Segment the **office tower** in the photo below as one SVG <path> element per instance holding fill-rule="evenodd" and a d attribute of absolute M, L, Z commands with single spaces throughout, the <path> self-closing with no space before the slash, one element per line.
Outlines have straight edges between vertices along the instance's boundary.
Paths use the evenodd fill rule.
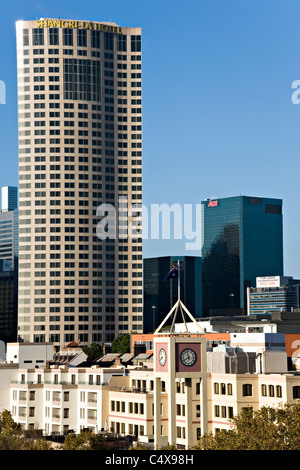
<path fill-rule="evenodd" d="M 17 39 L 19 133 L 19 192 L 20 222 L 19 317 L 18 325 L 20 340 L 37 342 L 50 341 L 62 346 L 71 341 L 79 341 L 83 344 L 110 342 L 118 335 L 132 331 L 142 331 L 142 238 L 127 236 L 127 210 L 133 204 L 142 205 L 142 138 L 141 73 L 141 28 L 122 28 L 113 23 L 104 23 L 43 18 L 36 21 L 20 21 L 16 23 Z M 110 232 L 107 238 L 101 239 L 97 227 L 101 219 L 96 209 L 105 203 L 118 211 L 116 224 L 119 230 L 114 238 Z M 132 225 L 138 221 L 137 216 Z"/>
<path fill-rule="evenodd" d="M 19 212 L 17 206 L 17 187 L 1 187 L 2 201 L 0 216 L 0 340 L 16 341 L 17 337 L 17 306 L 18 284 L 18 245 L 19 239 L 18 220 Z"/>
<path fill-rule="evenodd" d="M 201 258 L 192 256 L 164 256 L 166 257 L 144 258 L 144 333 L 153 332 L 155 328 L 159 326 L 178 299 L 178 278 L 171 279 L 166 281 L 164 279 L 172 267 L 179 261 L 180 267 L 180 297 L 182 301 L 191 313 L 196 317 L 201 317 Z M 183 321 L 181 317 L 176 320 Z"/>
<path fill-rule="evenodd" d="M 250 315 L 255 314 L 259 315 L 268 313 L 279 312 L 290 312 L 300 308 L 300 281 L 287 276 L 269 276 L 265 277 L 258 277 L 256 280 L 256 286 L 248 288 L 247 292 L 248 312 Z"/>
<path fill-rule="evenodd" d="M 2 212 L 10 211 L 13 210 L 17 209 L 18 205 L 17 198 L 17 191 L 18 193 L 17 187 L 13 187 L 7 186 L 8 187 L 3 187 L 1 188 L 2 198 Z"/>
<path fill-rule="evenodd" d="M 1 261 L 0 266 L 0 340 L 7 342 L 8 341 L 17 341 L 17 294 L 18 293 L 17 286 L 17 271 L 10 269 L 3 269 Z"/>
<path fill-rule="evenodd" d="M 278 199 L 239 196 L 212 200 L 208 199 L 202 202 L 202 282 L 203 316 L 243 314 L 247 314 L 247 287 L 256 286 L 256 277 L 273 275 L 275 272 L 278 276 L 283 276 L 282 200 Z"/>
<path fill-rule="evenodd" d="M 5 260 L 11 262 L 11 269 L 17 268 L 18 260 L 18 253 L 19 231 L 18 224 L 19 226 L 19 212 L 17 206 L 17 187 L 2 187 L 2 203 L 0 217 L 0 260 Z"/>

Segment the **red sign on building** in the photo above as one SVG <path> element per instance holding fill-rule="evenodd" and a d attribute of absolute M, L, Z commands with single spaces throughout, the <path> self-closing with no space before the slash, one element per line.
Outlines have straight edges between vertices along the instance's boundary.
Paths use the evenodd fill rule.
<path fill-rule="evenodd" d="M 210 201 L 208 205 L 208 207 L 214 207 L 218 205 L 218 201 Z"/>

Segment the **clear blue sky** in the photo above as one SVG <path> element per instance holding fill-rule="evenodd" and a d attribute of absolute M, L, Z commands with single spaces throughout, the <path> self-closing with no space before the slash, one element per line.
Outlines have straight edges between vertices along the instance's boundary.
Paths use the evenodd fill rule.
<path fill-rule="evenodd" d="M 0 79 L 6 82 L 7 105 L 0 105 L 0 121 L 1 157 L 0 186 L 18 184 L 17 155 L 17 113 L 15 21 L 19 19 L 29 20 L 44 17 L 68 18 L 95 21 L 113 21 L 122 26 L 140 26 L 143 30 L 143 109 L 144 203 L 148 208 L 152 203 L 185 204 L 195 205 L 208 196 L 226 197 L 240 194 L 267 197 L 283 198 L 284 204 L 284 238 L 285 274 L 300 278 L 300 219 L 299 215 L 300 201 L 299 181 L 300 177 L 300 105 L 294 105 L 291 100 L 293 80 L 300 80 L 300 2 L 296 0 L 173 0 L 140 0 L 78 1 L 12 0 L 1 5 L 0 32 Z M 144 256 L 195 254 L 185 251 L 185 241 L 147 240 L 144 244 Z"/>

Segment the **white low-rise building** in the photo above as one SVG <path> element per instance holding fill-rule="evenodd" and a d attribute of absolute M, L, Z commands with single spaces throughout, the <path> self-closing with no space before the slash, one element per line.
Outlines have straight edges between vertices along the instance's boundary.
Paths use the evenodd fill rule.
<path fill-rule="evenodd" d="M 55 351 L 53 347 L 53 343 L 25 343 L 21 342 L 19 343 L 8 343 L 7 347 L 6 358 L 6 363 L 17 363 L 22 368 L 28 368 L 37 367 L 44 364 L 48 361 L 52 360 L 54 355 Z"/>
<path fill-rule="evenodd" d="M 153 365 L 154 355 L 148 354 L 142 362 L 134 360 L 125 366 L 119 358 L 109 367 L 103 367 L 96 365 L 88 367 L 85 362 L 74 366 L 70 363 L 57 362 L 57 353 L 49 363 L 49 356 L 43 364 L 39 363 L 38 367 L 31 366 L 20 357 L 23 367 L 11 361 L 0 365 L 0 411 L 7 409 L 11 411 L 14 420 L 25 429 L 42 429 L 44 435 L 65 434 L 71 430 L 79 433 L 82 429 L 89 428 L 94 432 L 109 431 L 126 436 L 135 436 L 148 447 L 154 446 L 155 423 L 155 377 Z M 221 345 L 207 352 L 207 429 L 212 432 L 232 426 L 231 419 L 245 406 L 252 406 L 255 410 L 264 405 L 276 405 L 288 401 L 296 401 L 300 399 L 300 374 L 296 371 L 289 371 L 287 367 L 286 352 L 281 348 L 280 342 L 275 348 L 275 336 L 272 348 L 259 348 L 257 352 L 254 346 L 260 338 L 251 333 L 238 337 L 238 347 Z M 187 448 L 196 444 L 201 434 L 201 394 L 200 379 L 194 378 L 189 382 L 184 379 L 175 379 L 174 390 L 170 393 L 171 382 L 162 378 L 160 400 L 160 422 L 161 444 L 166 445 L 169 441 L 169 404 L 170 396 L 174 397 L 175 408 L 176 443 L 179 448 Z M 44 345 L 35 344 L 35 357 L 40 358 Z M 30 350 L 25 347 L 19 350 L 19 354 Z M 16 345 L 7 348 L 9 354 Z"/>
<path fill-rule="evenodd" d="M 19 423 L 26 429 L 39 428 L 47 435 L 54 434 L 64 434 L 71 429 L 78 433 L 84 428 L 91 428 L 95 433 L 104 428 L 108 418 L 107 404 L 108 400 L 108 382 L 111 377 L 124 375 L 125 369 L 114 369 L 86 368 L 52 365 L 53 366 L 36 369 L 15 369 L 14 377 L 10 374 L 10 385 L 10 395 L 3 407 L 11 410 L 14 420 Z M 10 369 L 3 370 L 0 367 L 1 383 L 3 375 L 7 374 Z"/>

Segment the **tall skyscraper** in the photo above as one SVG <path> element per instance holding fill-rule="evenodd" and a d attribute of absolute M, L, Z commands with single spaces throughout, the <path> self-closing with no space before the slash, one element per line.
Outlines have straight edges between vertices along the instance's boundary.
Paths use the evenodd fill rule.
<path fill-rule="evenodd" d="M 203 308 L 202 315 L 206 316 L 247 313 L 247 287 L 256 286 L 256 277 L 274 275 L 283 276 L 283 237 L 282 214 L 282 200 L 278 199 L 239 196 L 210 200 L 201 201 L 202 207 L 202 289 Z"/>
<path fill-rule="evenodd" d="M 144 258 L 144 333 L 153 332 L 155 328 L 159 326 L 178 299 L 178 278 L 163 281 L 173 265 L 180 261 L 180 298 L 191 313 L 196 317 L 201 317 L 201 258 L 192 256 L 164 256 L 166 257 L 148 258 Z"/>
<path fill-rule="evenodd" d="M 71 341 L 79 341 L 83 344 L 110 342 L 115 336 L 132 331 L 142 331 L 143 320 L 142 313 L 142 237 L 127 237 L 127 210 L 133 203 L 142 208 L 142 146 L 141 29 L 120 27 L 114 23 L 107 23 L 43 18 L 36 21 L 20 21 L 16 23 L 18 78 L 20 250 L 19 283 L 19 339 L 26 341 L 51 341 L 58 345 L 63 345 Z M 96 230 L 100 219 L 96 209 L 106 203 L 118 210 L 117 225 L 119 229 L 115 237 L 101 238 Z"/>

